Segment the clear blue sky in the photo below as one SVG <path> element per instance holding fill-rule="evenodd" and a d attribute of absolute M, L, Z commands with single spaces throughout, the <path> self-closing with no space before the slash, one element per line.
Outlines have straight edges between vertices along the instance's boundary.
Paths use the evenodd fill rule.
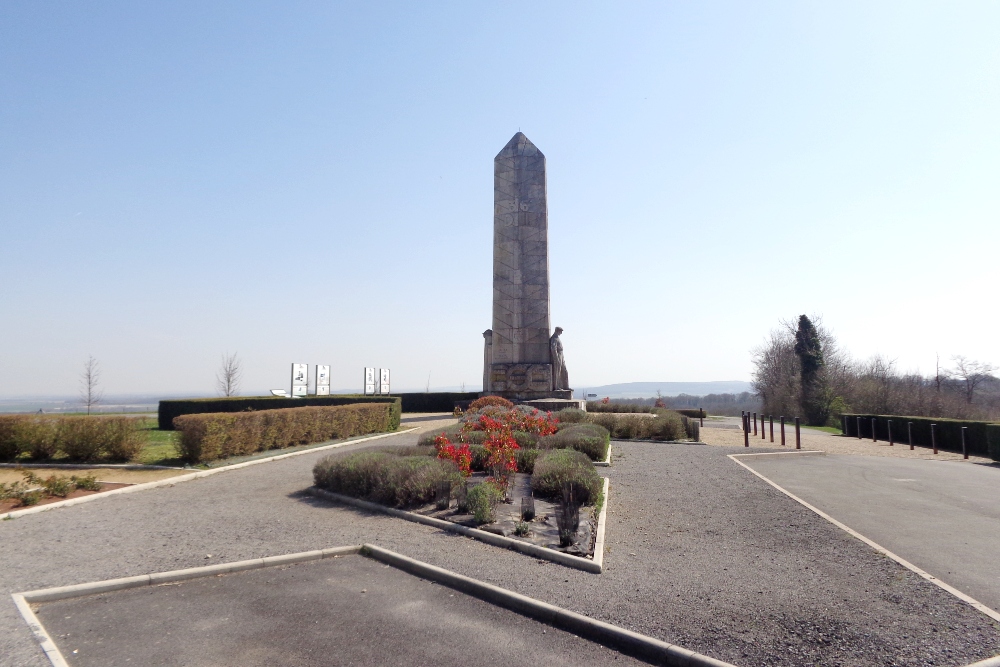
<path fill-rule="evenodd" d="M 212 392 L 221 353 L 236 350 L 246 362 L 246 390 L 286 386 L 290 362 L 331 363 L 334 387 L 359 387 L 363 366 L 390 367 L 397 388 L 480 385 L 483 331 L 491 325 L 492 158 L 519 128 L 547 155 L 552 324 L 562 326 L 571 384 L 749 379 L 751 349 L 783 318 L 818 312 L 854 355 L 884 353 L 906 368 L 932 372 L 936 352 L 999 363 L 997 298 L 1000 196 L 1000 3 L 358 3 L 54 2 L 6 0 L 0 11 L 0 396 L 73 394 L 88 353 L 102 362 L 106 392 Z"/>

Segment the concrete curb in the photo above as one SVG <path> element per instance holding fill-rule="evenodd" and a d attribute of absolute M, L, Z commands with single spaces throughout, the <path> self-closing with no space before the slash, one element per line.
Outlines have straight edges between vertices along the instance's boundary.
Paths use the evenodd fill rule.
<path fill-rule="evenodd" d="M 331 449 L 343 447 L 359 443 L 407 433 L 417 429 L 408 429 L 400 431 L 380 434 L 273 456 L 207 470 L 200 471 L 156 481 L 133 485 L 77 498 L 8 512 L 5 518 L 9 519 L 88 502 L 118 494 L 129 493 L 176 484 L 217 474 L 261 464 Z"/>
<path fill-rule="evenodd" d="M 781 457 L 790 455 L 795 456 L 825 456 L 828 454 L 824 451 L 814 450 L 793 450 L 795 451 L 775 452 L 766 452 L 754 453 L 736 454 L 728 455 L 732 458 L 749 457 L 766 458 Z"/>
<path fill-rule="evenodd" d="M 595 462 L 592 464 L 597 467 L 611 467 L 611 446 L 609 441 L 608 447 L 608 451 L 606 456 L 604 460 Z"/>
<path fill-rule="evenodd" d="M 738 459 L 741 455 L 727 455 L 730 459 L 790 498 L 879 552 L 928 581 L 938 586 L 950 594 L 970 605 L 996 622 L 1000 622 L 1000 613 L 985 605 L 946 583 L 863 535 L 783 488 L 760 473 L 754 470 Z M 998 663 L 975 663 L 976 667 L 1000 667 L 1000 655 L 989 660 L 997 659 Z"/>
<path fill-rule="evenodd" d="M 189 468 L 170 466 L 149 465 L 141 464 L 109 464 L 105 463 L 85 464 L 33 463 L 27 462 L 25 463 L 0 463 L 0 468 L 14 469 L 18 468 L 33 469 L 114 469 L 137 470 L 189 470 Z"/>
<path fill-rule="evenodd" d="M 415 575 L 432 580 L 485 601 L 562 629 L 636 657 L 659 664 L 680 667 L 733 667 L 732 665 L 656 639 L 637 633 L 489 584 L 400 555 L 367 543 L 362 548 L 361 553 L 374 559 Z"/>
<path fill-rule="evenodd" d="M 28 604 L 23 595 L 19 594 L 12 594 L 14 604 L 38 641 L 42 650 L 51 663 L 53 667 L 69 667 L 59 650 Z"/>
<path fill-rule="evenodd" d="M 23 598 L 26 603 L 38 603 L 154 585 L 234 572 L 322 559 L 337 556 L 357 554 L 362 549 L 361 545 L 353 545 L 312 551 L 191 568 L 73 585 L 41 589 L 14 594 Z"/>
<path fill-rule="evenodd" d="M 594 556 L 594 562 L 598 564 L 603 569 L 603 559 L 605 544 L 605 536 L 610 480 L 604 477 L 603 489 L 604 503 L 598 518 L 598 524 L 595 537 Z"/>
<path fill-rule="evenodd" d="M 477 529 L 463 526 L 447 521 L 397 509 L 339 494 L 314 487 L 310 487 L 307 492 L 316 497 L 354 506 L 368 511 L 384 513 L 394 517 L 463 535 L 499 547 L 517 551 L 536 558 L 548 560 L 569 567 L 593 573 L 600 574 L 603 570 L 603 542 L 601 552 L 595 548 L 594 560 L 570 555 L 551 549 Z M 606 519 L 606 513 L 608 501 L 608 482 L 605 478 L 605 504 L 598 521 L 597 536 L 603 538 L 603 523 Z"/>

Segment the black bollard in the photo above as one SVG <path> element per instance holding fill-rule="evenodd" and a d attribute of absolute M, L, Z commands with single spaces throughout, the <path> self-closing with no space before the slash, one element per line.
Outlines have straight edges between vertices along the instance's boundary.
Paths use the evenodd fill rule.
<path fill-rule="evenodd" d="M 914 451 L 914 447 L 912 435 L 912 422 L 907 422 L 907 429 L 909 445 L 909 449 Z"/>
<path fill-rule="evenodd" d="M 877 442 L 877 437 L 876 433 L 877 433 L 876 429 L 877 425 L 876 418 L 873 417 L 871 421 L 872 421 L 872 440 L 873 442 Z"/>
<path fill-rule="evenodd" d="M 780 415 L 780 430 L 781 446 L 786 446 L 785 437 L 785 417 Z"/>
<path fill-rule="evenodd" d="M 756 436 L 757 434 L 757 414 L 755 411 L 753 414 L 753 435 Z"/>
<path fill-rule="evenodd" d="M 800 432 L 800 418 L 795 416 L 795 429 L 796 449 L 801 449 Z"/>
<path fill-rule="evenodd" d="M 774 420 L 773 415 L 769 415 L 770 429 L 770 442 L 773 443 L 774 441 Z"/>
<path fill-rule="evenodd" d="M 969 459 L 966 446 L 966 437 L 967 427 L 961 427 L 961 443 L 962 447 L 963 459 Z"/>
<path fill-rule="evenodd" d="M 889 446 L 891 447 L 894 445 L 891 426 L 892 422 L 891 420 L 887 420 L 887 426 Z"/>
<path fill-rule="evenodd" d="M 930 427 L 931 440 L 932 444 L 933 454 L 938 454 L 938 451 L 936 443 L 936 439 L 935 434 L 936 424 L 931 424 Z"/>
<path fill-rule="evenodd" d="M 861 418 L 859 415 L 857 418 L 857 438 L 860 439 L 862 438 L 861 431 Z"/>

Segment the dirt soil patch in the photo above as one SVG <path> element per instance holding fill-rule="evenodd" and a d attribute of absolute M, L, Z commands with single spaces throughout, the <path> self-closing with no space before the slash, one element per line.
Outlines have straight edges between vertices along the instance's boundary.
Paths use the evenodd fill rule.
<path fill-rule="evenodd" d="M 27 506 L 21 505 L 20 501 L 16 499 L 11 499 L 0 501 L 0 514 L 4 514 L 12 511 L 20 510 L 39 505 L 44 505 L 85 496 L 92 495 L 131 485 L 122 483 L 101 483 L 101 491 L 95 491 L 75 490 L 63 497 L 46 495 L 37 503 Z"/>
<path fill-rule="evenodd" d="M 527 523 L 530 529 L 527 535 L 516 535 L 515 528 L 521 521 L 521 508 L 522 498 L 532 498 L 530 475 L 518 473 L 515 477 L 509 501 L 499 505 L 496 510 L 496 522 L 483 525 L 477 525 L 472 514 L 458 513 L 454 499 L 448 509 L 438 510 L 433 503 L 410 510 L 415 513 L 494 533 L 579 557 L 593 558 L 597 527 L 597 519 L 591 506 L 580 506 L 580 521 L 575 543 L 568 547 L 560 546 L 558 527 L 556 517 L 557 503 L 534 497 L 535 518 Z M 484 481 L 486 476 L 480 473 L 469 478 L 469 488 Z"/>

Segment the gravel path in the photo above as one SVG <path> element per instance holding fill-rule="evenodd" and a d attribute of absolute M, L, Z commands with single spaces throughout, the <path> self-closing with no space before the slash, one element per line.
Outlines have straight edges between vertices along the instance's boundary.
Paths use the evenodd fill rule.
<path fill-rule="evenodd" d="M 789 499 L 725 457 L 738 448 L 646 443 L 614 443 L 615 466 L 606 470 L 611 479 L 605 574 L 593 575 L 538 561 L 432 528 L 320 501 L 299 493 L 311 483 L 311 467 L 324 453 L 309 454 L 185 483 L 0 522 L 1 588 L 11 592 L 336 546 L 368 542 L 740 665 L 962 665 L 1000 652 L 1000 632 L 981 614 L 888 560 Z M 44 667 L 47 663 L 8 597 L 0 603 L 0 665 Z M 376 446 L 414 443 L 417 432 L 377 441 Z"/>

